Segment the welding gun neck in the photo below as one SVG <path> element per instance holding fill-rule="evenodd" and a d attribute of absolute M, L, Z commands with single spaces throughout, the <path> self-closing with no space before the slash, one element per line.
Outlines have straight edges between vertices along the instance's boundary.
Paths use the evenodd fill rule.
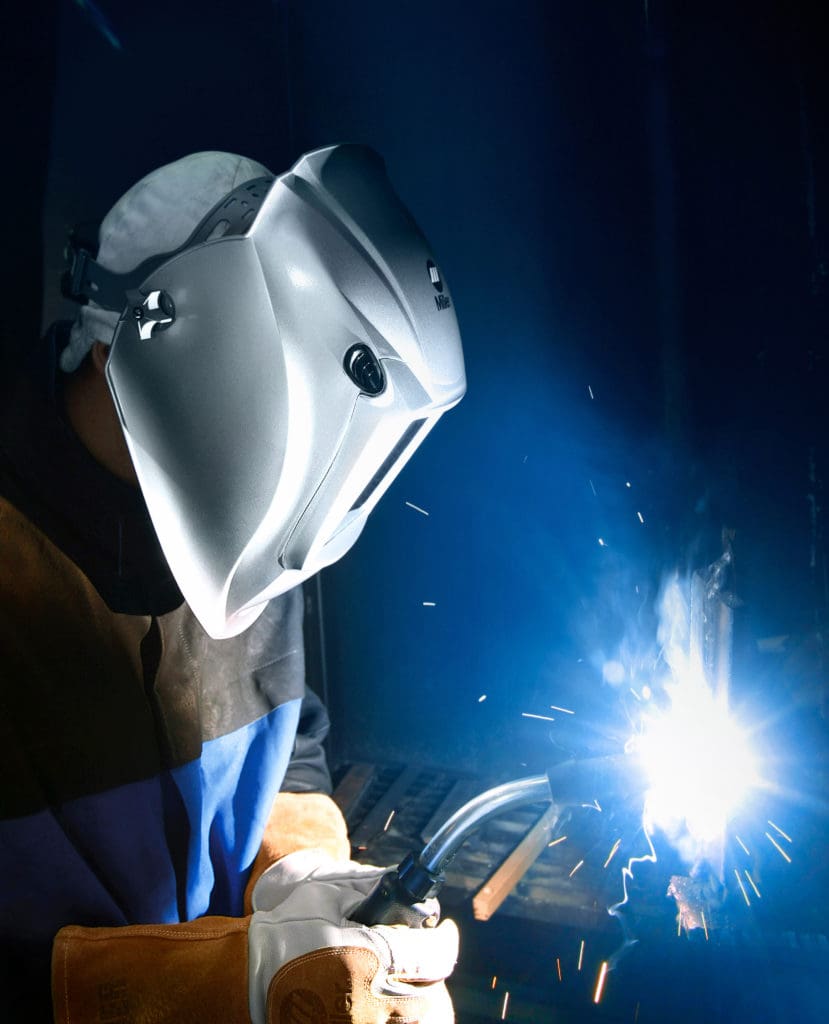
<path fill-rule="evenodd" d="M 487 790 L 464 805 L 446 821 L 427 844 L 418 858 L 420 867 L 431 876 L 438 877 L 469 835 L 488 820 L 510 809 L 526 804 L 553 802 L 548 776 L 544 774 L 512 781 Z"/>

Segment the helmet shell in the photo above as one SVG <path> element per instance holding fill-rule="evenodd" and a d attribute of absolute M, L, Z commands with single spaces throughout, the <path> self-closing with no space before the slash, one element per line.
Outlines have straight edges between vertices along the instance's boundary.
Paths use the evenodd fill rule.
<path fill-rule="evenodd" d="M 343 145 L 311 152 L 274 182 L 246 234 L 217 237 L 179 253 L 153 271 L 140 286 L 135 301 L 160 291 L 176 311 L 171 325 L 142 338 L 132 303 L 120 316 L 106 374 L 137 473 L 160 543 L 184 596 L 208 633 L 216 638 L 238 634 L 262 612 L 265 603 L 343 555 L 356 540 L 371 509 L 439 417 L 465 394 L 465 374 L 460 338 L 451 298 L 427 241 L 391 187 L 381 158 L 365 146 Z M 365 388 L 348 371 L 348 353 L 362 351 L 381 370 L 383 389 Z"/>

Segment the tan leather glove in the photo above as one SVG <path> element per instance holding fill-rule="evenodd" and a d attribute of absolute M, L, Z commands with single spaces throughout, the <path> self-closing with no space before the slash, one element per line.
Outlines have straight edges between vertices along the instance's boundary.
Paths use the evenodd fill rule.
<path fill-rule="evenodd" d="M 450 1024 L 454 1019 L 451 1001 L 444 982 L 453 969 L 458 955 L 458 933 L 454 921 L 417 929 L 400 926 L 363 926 L 349 919 L 349 914 L 364 900 L 387 869 L 334 860 L 316 851 L 301 851 L 284 858 L 261 877 L 253 892 L 254 912 L 249 931 L 249 987 L 252 1024 L 275 1024 L 295 1020 L 351 1022 L 370 1024 L 411 1021 L 420 1024 Z M 439 909 L 433 899 L 430 919 L 437 920 Z"/>
<path fill-rule="evenodd" d="M 134 1024 L 245 1024 L 249 1023 L 247 951 L 249 919 L 205 917 L 186 924 L 160 926 L 142 925 L 113 928 L 65 927 L 58 932 L 52 950 L 52 991 L 54 1020 L 60 1024 L 98 1024 L 103 1021 Z"/>
<path fill-rule="evenodd" d="M 258 854 L 253 864 L 245 895 L 245 911 L 250 913 L 252 889 L 264 871 L 284 856 L 299 850 L 318 849 L 336 860 L 348 860 L 351 850 L 346 823 L 339 808 L 332 798 L 322 793 L 286 793 L 278 794 L 272 809 Z"/>
<path fill-rule="evenodd" d="M 132 1024 L 249 1024 L 248 971 L 248 919 L 203 918 L 186 925 L 125 927 L 116 929 L 67 927 L 58 932 L 53 954 L 53 988 L 54 1020 L 60 1024 L 98 1024 L 102 1021 L 128 1021 Z M 454 1017 L 448 991 L 438 976 L 450 973 L 457 951 L 457 933 L 453 923 L 446 921 L 436 929 L 389 928 L 389 946 L 378 936 L 375 950 L 361 944 L 317 949 L 287 962 L 270 981 L 265 998 L 267 1024 L 301 1021 L 346 1024 L 452 1024 Z M 436 944 L 434 950 L 427 949 L 427 941 Z M 347 928 L 342 937 L 350 942 Z"/>
<path fill-rule="evenodd" d="M 451 1024 L 455 1017 L 444 981 L 457 959 L 458 934 L 454 922 L 447 921 L 436 928 L 366 927 L 347 920 L 347 914 L 367 895 L 384 869 L 333 861 L 318 853 L 302 852 L 287 857 L 264 876 L 258 892 L 264 905 L 277 904 L 246 919 L 206 918 L 182 925 L 109 928 L 66 927 L 58 933 L 53 950 L 53 999 L 57 1024 L 92 1024 L 104 1020 L 128 1020 L 133 1024 L 281 1024 L 291 1021 L 326 1021 L 338 1024 Z"/>

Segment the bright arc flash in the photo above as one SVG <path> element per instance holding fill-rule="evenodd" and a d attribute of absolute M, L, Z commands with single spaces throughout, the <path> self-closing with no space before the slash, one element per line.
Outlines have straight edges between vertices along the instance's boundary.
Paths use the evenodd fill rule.
<path fill-rule="evenodd" d="M 703 682 L 687 679 L 668 689 L 672 702 L 668 711 L 650 713 L 644 718 L 642 733 L 634 739 L 633 749 L 638 752 L 650 784 L 646 798 L 646 820 L 671 835 L 685 829 L 698 843 L 707 843 L 721 837 L 728 820 L 750 790 L 759 780 L 756 763 L 745 734 L 729 716 L 727 708 Z"/>

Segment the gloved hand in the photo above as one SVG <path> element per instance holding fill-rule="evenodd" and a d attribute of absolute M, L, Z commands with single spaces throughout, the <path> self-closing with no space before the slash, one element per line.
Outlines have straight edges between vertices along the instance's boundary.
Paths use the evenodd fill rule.
<path fill-rule="evenodd" d="M 452 921 L 419 930 L 400 926 L 362 926 L 348 919 L 348 915 L 367 896 L 386 869 L 335 860 L 318 851 L 302 851 L 288 855 L 263 874 L 253 890 L 254 913 L 249 930 L 249 985 L 252 1024 L 270 1024 L 293 1019 L 354 1021 L 363 1024 L 414 1021 L 424 1024 L 448 1024 L 455 1019 L 444 980 L 454 967 L 458 950 L 458 930 Z M 438 921 L 437 901 L 431 900 L 427 920 Z"/>
<path fill-rule="evenodd" d="M 146 1024 L 266 1024 L 281 1024 L 289 1020 L 328 1021 L 332 1024 L 415 1024 L 450 1024 L 455 1019 L 443 979 L 451 972 L 457 955 L 458 931 L 451 921 L 434 928 L 412 929 L 399 926 L 362 927 L 346 917 L 367 894 L 384 870 L 331 860 L 318 850 L 291 854 L 265 872 L 253 888 L 254 916 L 248 919 L 202 918 L 184 925 L 143 925 L 115 928 L 66 927 L 57 934 L 53 954 L 53 993 L 55 1020 L 64 1024 L 84 1024 L 122 1017 Z"/>
<path fill-rule="evenodd" d="M 264 832 L 259 852 L 252 866 L 244 898 L 245 913 L 250 913 L 253 887 L 263 872 L 279 859 L 294 851 L 315 848 L 319 849 L 336 859 L 348 859 L 351 849 L 345 820 L 339 808 L 330 796 L 320 793 L 301 793 L 283 792 L 277 796 Z"/>

